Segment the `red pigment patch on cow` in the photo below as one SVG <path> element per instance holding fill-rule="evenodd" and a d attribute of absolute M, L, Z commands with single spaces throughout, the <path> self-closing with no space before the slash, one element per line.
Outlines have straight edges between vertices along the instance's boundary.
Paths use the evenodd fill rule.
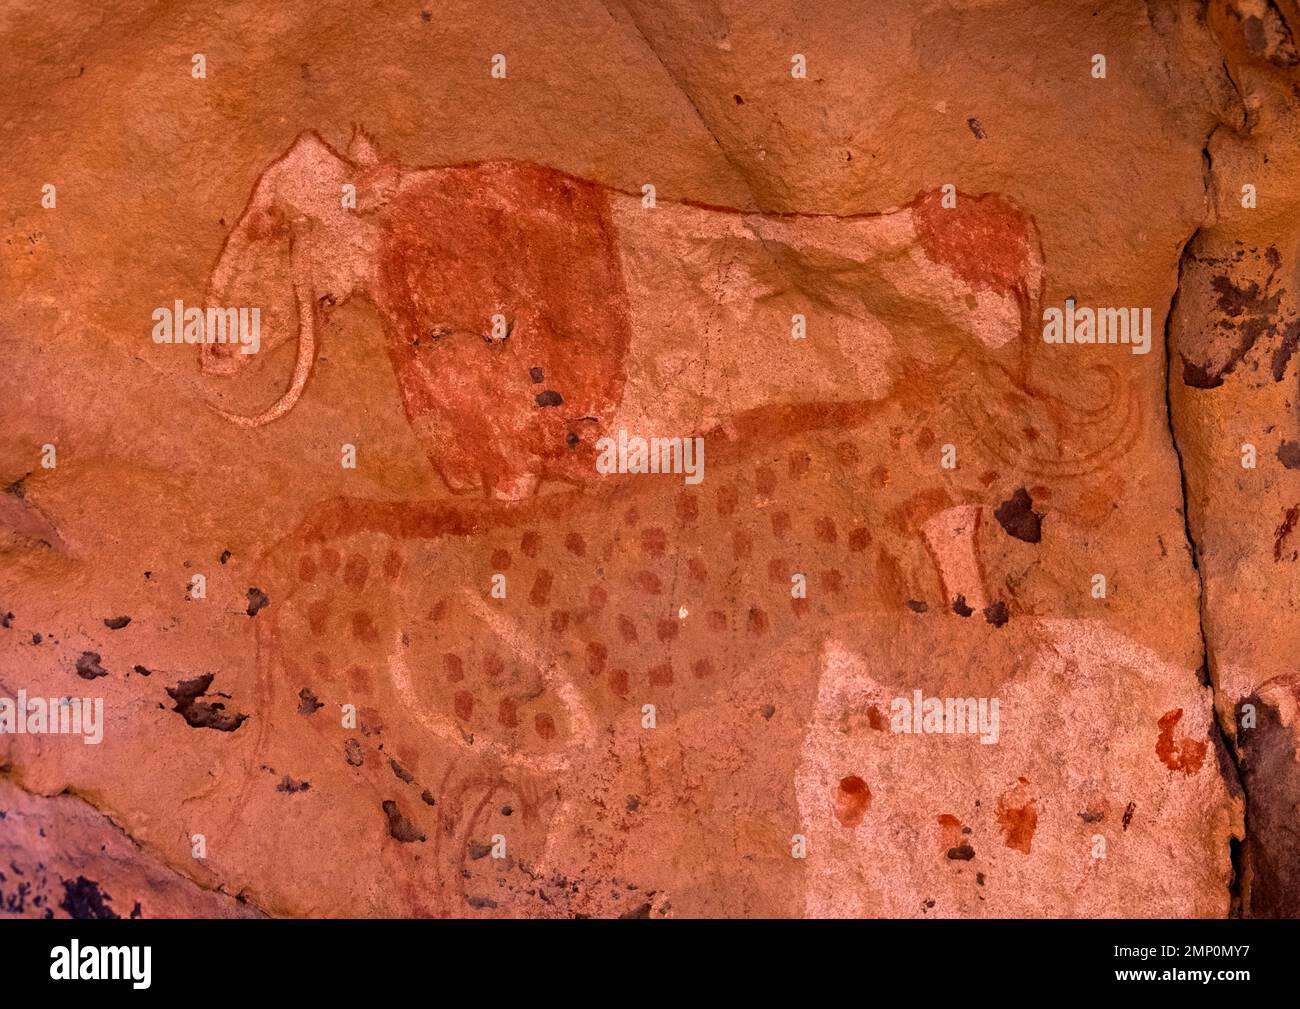
<path fill-rule="evenodd" d="M 944 209 L 940 190 L 920 195 L 911 206 L 912 220 L 925 255 L 933 262 L 943 265 L 973 287 L 990 289 L 1001 295 L 1013 294 L 1025 284 L 1031 261 L 1031 235 L 1028 219 L 1013 203 L 996 193 L 975 197 L 958 193 L 955 207 Z"/>
<path fill-rule="evenodd" d="M 1159 733 L 1156 745 L 1157 757 L 1172 771 L 1180 771 L 1189 775 L 1200 770 L 1202 766 L 1207 747 L 1205 742 L 1192 740 L 1184 736 L 1175 740 L 1174 731 L 1183 714 L 1183 709 L 1175 709 L 1162 716 L 1158 721 Z"/>
<path fill-rule="evenodd" d="M 1037 822 L 1036 800 L 1029 798 L 1028 780 L 1020 777 L 1017 784 L 999 798 L 997 813 L 997 821 L 1003 833 L 1006 847 L 1030 854 L 1032 838 L 1036 830 Z"/>
<path fill-rule="evenodd" d="M 834 814 L 843 827 L 854 828 L 861 824 L 871 803 L 871 793 L 866 783 L 858 776 L 852 775 L 841 779 L 834 793 Z"/>
<path fill-rule="evenodd" d="M 595 443 L 622 394 L 631 333 L 628 302 L 607 195 L 602 187 L 535 164 L 479 163 L 425 172 L 396 199 L 383 224 L 375 297 L 388 326 L 387 341 L 407 416 L 423 439 L 431 462 L 453 490 L 518 493 L 524 476 L 583 482 L 594 477 Z M 492 315 L 504 315 L 508 334 L 494 339 Z"/>

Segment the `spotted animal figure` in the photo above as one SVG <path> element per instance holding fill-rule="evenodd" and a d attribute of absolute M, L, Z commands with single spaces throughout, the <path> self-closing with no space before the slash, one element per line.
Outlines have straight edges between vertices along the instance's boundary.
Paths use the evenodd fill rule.
<path fill-rule="evenodd" d="M 281 401 L 251 418 L 220 410 L 242 427 L 263 427 L 299 404 L 316 356 L 318 318 L 353 295 L 366 295 L 379 308 L 406 415 L 452 498 L 391 504 L 346 498 L 317 504 L 267 555 L 261 580 L 272 602 L 258 628 L 252 766 L 275 766 L 309 732 L 338 760 L 335 725 L 300 716 L 303 696 L 359 712 L 358 769 L 399 846 L 434 845 L 446 896 L 440 913 L 496 912 L 465 880 L 483 867 L 487 818 L 511 809 L 513 850 L 528 879 L 551 872 L 555 830 L 572 829 L 574 798 L 625 755 L 647 704 L 664 719 L 711 704 L 791 642 L 819 641 L 833 621 L 879 610 L 914 620 L 969 620 L 997 630 L 1021 610 L 1008 581 L 987 570 L 986 546 L 1007 534 L 989 517 L 1019 487 L 1062 510 L 1124 453 L 1139 424 L 1133 393 L 1111 368 L 1096 368 L 1095 401 L 1085 407 L 1036 384 L 1033 333 L 1043 262 L 1031 221 L 1002 196 L 962 197 L 954 210 L 927 193 L 901 210 L 849 218 L 757 214 L 661 201 L 658 205 L 536 165 L 490 163 L 410 171 L 384 160 L 359 132 L 345 158 L 308 133 L 263 174 L 211 277 L 211 303 L 266 303 L 262 357 L 298 334 L 293 380 Z M 594 464 L 598 441 L 619 431 L 703 436 L 708 474 L 697 488 L 675 475 L 600 474 Z M 216 343 L 201 349 L 205 373 L 232 376 L 250 359 Z M 390 799 L 393 758 L 410 778 L 416 802 Z M 946 442 L 956 443 L 963 461 L 951 471 L 936 465 Z M 337 205 L 342 185 L 356 184 L 357 210 Z M 242 794 L 271 782 L 251 775 Z"/>

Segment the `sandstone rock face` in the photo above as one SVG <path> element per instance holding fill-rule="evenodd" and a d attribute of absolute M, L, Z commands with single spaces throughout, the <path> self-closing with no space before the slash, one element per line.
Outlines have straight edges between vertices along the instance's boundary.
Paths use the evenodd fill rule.
<path fill-rule="evenodd" d="M 16 44 L 0 96 L 7 149 L 0 403 L 0 857 L 42 881 L 0 879 L 3 914 L 347 916 L 1289 916 L 1300 912 L 1295 842 L 1300 686 L 1287 658 L 1300 511 L 1296 375 L 1297 12 L 1290 2 L 808 5 L 671 0 L 322 10 L 320 4 L 122 5 L 107 15 L 23 0 L 3 15 Z"/>

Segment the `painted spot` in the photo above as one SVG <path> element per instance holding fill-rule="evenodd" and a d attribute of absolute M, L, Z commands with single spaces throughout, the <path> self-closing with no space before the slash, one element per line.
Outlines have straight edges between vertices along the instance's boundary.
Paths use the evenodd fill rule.
<path fill-rule="evenodd" d="M 1160 760 L 1172 771 L 1180 771 L 1189 775 L 1199 771 L 1202 766 L 1207 747 L 1206 742 L 1192 740 L 1186 737 L 1175 738 L 1175 729 L 1183 714 L 1183 709 L 1175 709 L 1164 714 L 1158 721 L 1159 733 L 1156 744 L 1156 753 Z"/>
<path fill-rule="evenodd" d="M 369 561 L 364 554 L 353 554 L 348 559 L 345 566 L 343 578 L 345 584 L 354 591 L 359 591 L 364 588 L 369 574 Z"/>
<path fill-rule="evenodd" d="M 854 774 L 841 779 L 833 795 L 833 810 L 836 818 L 845 828 L 854 828 L 861 824 L 870 805 L 871 799 L 870 790 L 864 780 Z"/>
<path fill-rule="evenodd" d="M 1020 851 L 1027 855 L 1031 853 L 1031 843 L 1037 824 L 1036 800 L 1030 798 L 1029 781 L 1021 776 L 1016 784 L 999 798 L 996 816 L 1004 837 L 1006 847 Z"/>
<path fill-rule="evenodd" d="M 946 853 L 962 844 L 961 821 L 956 817 L 947 813 L 937 816 L 938 829 L 938 847 L 940 851 Z"/>

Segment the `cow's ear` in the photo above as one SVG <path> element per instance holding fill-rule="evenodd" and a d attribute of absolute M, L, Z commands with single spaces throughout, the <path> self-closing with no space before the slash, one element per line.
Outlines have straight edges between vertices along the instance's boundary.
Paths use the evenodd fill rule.
<path fill-rule="evenodd" d="M 379 152 L 373 140 L 365 130 L 359 125 L 354 125 L 352 135 L 347 150 L 347 157 L 354 163 L 364 168 L 371 168 L 377 165 L 380 160 Z"/>

